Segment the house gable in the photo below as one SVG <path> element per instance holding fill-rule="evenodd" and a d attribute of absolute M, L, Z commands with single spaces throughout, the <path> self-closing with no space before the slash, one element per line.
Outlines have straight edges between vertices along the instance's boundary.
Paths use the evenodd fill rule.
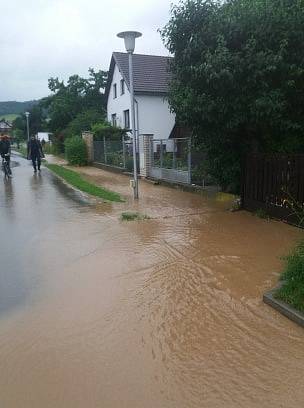
<path fill-rule="evenodd" d="M 107 112 L 107 119 L 110 123 L 114 124 L 112 115 L 115 115 L 115 124 L 123 128 L 126 126 L 125 119 L 125 111 L 130 111 L 131 107 L 130 96 L 129 90 L 127 85 L 124 81 L 124 93 L 121 92 L 121 81 L 124 79 L 116 64 L 114 64 L 111 82 L 108 82 Z M 116 84 L 116 98 L 114 92 L 114 87 Z"/>
<path fill-rule="evenodd" d="M 137 54 L 133 54 L 133 68 L 134 90 L 134 95 L 151 95 L 166 96 L 168 93 L 169 84 L 171 76 L 170 71 L 170 63 L 171 57 Z M 114 52 L 112 55 L 109 72 L 108 80 L 105 93 L 108 99 L 112 83 L 115 66 L 117 66 L 129 90 L 129 64 L 128 59 L 129 57 L 127 53 Z"/>
<path fill-rule="evenodd" d="M 12 129 L 12 124 L 7 121 L 3 119 L 1 119 L 0 122 L 0 133 L 5 132 L 10 132 Z"/>
<path fill-rule="evenodd" d="M 175 123 L 175 115 L 170 109 L 167 98 L 170 77 L 169 70 L 169 57 L 163 57 L 134 54 L 134 73 L 135 115 L 135 121 L 139 134 L 154 134 L 155 138 L 166 139 L 168 138 Z M 128 54 L 124 53 L 113 53 L 111 60 L 110 67 L 106 89 L 107 105 L 107 117 L 108 121 L 117 126 L 124 128 L 126 125 L 126 117 L 131 118 L 131 104 L 129 88 Z M 120 82 L 122 79 L 125 84 L 125 92 L 121 95 L 120 88 Z M 116 85 L 116 92 L 113 90 Z"/>

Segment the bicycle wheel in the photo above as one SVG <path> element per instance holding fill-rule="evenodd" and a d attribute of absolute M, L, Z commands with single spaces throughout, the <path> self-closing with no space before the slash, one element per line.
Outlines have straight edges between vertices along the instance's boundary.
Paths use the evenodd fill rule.
<path fill-rule="evenodd" d="M 8 164 L 9 163 L 5 162 L 4 161 L 3 166 L 4 177 L 7 179 L 9 178 L 9 171 Z"/>

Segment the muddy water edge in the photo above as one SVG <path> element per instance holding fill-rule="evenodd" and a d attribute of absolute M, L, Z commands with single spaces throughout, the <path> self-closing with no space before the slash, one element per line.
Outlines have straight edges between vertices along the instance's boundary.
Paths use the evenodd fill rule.
<path fill-rule="evenodd" d="M 280 256 L 287 252 L 301 235 L 301 231 L 278 222 L 261 220 L 245 212 L 229 213 L 226 204 L 218 200 L 142 183 L 140 204 L 134 204 L 130 197 L 125 204 L 88 206 L 76 201 L 72 194 L 45 170 L 40 179 L 33 177 L 28 168 L 22 161 L 9 188 L 1 185 L 1 225 L 8 228 L 16 245 L 14 250 L 1 241 L 6 251 L 1 257 L 17 276 L 15 280 L 8 273 L 1 276 L 8 289 L 1 296 L 7 300 L 0 312 L 0 406 L 4 408 L 78 408 L 82 407 L 125 408 L 276 407 L 301 408 L 304 402 L 304 331 L 262 303 L 262 293 L 275 284 L 282 266 Z M 129 195 L 125 177 L 88 169 L 88 177 Z M 146 221 L 126 223 L 119 220 L 120 212 L 130 208 L 146 213 L 152 218 Z M 29 219 L 34 210 L 37 224 L 34 228 Z"/>

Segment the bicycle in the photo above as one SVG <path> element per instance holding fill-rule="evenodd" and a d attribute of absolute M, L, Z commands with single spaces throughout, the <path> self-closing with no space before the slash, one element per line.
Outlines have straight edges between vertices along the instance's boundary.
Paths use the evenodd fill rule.
<path fill-rule="evenodd" d="M 11 175 L 11 171 L 9 165 L 9 164 L 5 157 L 3 157 L 2 160 L 2 170 L 4 174 L 4 178 L 7 179 L 9 179 Z"/>

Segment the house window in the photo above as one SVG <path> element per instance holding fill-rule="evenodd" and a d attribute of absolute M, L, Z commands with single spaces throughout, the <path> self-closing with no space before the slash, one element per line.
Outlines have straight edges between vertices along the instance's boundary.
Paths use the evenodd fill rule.
<path fill-rule="evenodd" d="M 120 84 L 120 93 L 122 96 L 125 92 L 125 83 L 124 79 L 121 79 Z"/>
<path fill-rule="evenodd" d="M 125 129 L 130 129 L 130 117 L 129 110 L 125 110 L 124 113 L 124 125 Z"/>
<path fill-rule="evenodd" d="M 111 116 L 112 122 L 112 126 L 115 126 L 116 128 L 117 124 L 117 118 L 116 114 L 112 114 Z"/>
<path fill-rule="evenodd" d="M 114 99 L 117 98 L 117 84 L 114 84 L 113 87 L 113 97 Z"/>

